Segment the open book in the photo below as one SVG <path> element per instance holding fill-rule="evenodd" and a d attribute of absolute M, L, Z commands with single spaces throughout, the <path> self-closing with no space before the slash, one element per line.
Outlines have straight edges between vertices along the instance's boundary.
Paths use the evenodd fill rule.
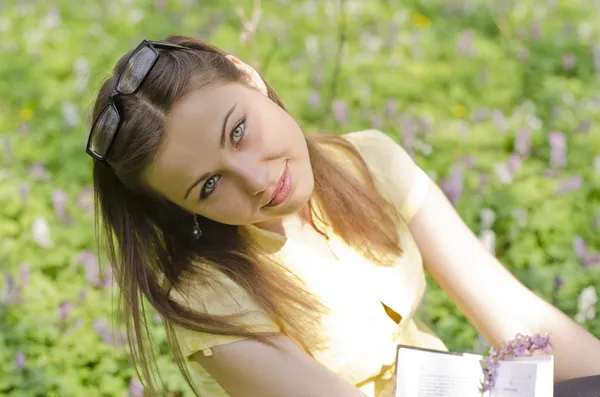
<path fill-rule="evenodd" d="M 480 361 L 483 357 L 475 354 L 461 353 L 453 353 L 431 350 L 399 345 L 397 350 L 394 397 L 553 397 L 554 360 L 552 355 L 521 357 L 499 362 L 495 384 L 492 390 L 482 394 L 480 390 L 483 377 L 483 372 Z"/>

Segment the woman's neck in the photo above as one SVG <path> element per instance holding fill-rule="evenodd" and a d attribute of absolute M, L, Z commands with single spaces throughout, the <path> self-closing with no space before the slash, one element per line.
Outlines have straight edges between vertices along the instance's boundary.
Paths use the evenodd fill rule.
<path fill-rule="evenodd" d="M 255 224 L 256 227 L 276 233 L 277 233 L 287 238 L 287 234 L 286 230 L 300 230 L 308 225 L 312 225 L 310 210 L 310 206 L 307 204 L 304 208 L 297 212 L 283 217 L 273 219 Z"/>

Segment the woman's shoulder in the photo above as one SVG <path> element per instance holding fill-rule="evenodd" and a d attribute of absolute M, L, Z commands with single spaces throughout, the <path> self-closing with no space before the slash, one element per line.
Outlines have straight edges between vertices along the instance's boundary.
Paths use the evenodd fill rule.
<path fill-rule="evenodd" d="M 404 219 L 409 222 L 415 212 L 419 207 L 427 191 L 428 179 L 425 173 L 421 170 L 407 151 L 390 136 L 380 130 L 371 129 L 353 132 L 342 135 L 346 141 L 353 145 L 360 155 L 374 178 L 375 184 L 380 191 L 389 194 L 391 199 L 398 208 Z"/>
<path fill-rule="evenodd" d="M 379 130 L 373 129 L 368 129 L 344 134 L 341 136 L 355 148 L 371 171 L 386 177 L 394 177 L 395 180 L 399 177 L 411 179 L 412 174 L 416 171 L 416 166 L 412 158 L 406 150 L 389 135 Z"/>
<path fill-rule="evenodd" d="M 399 144 L 394 139 L 387 134 L 379 130 L 373 129 L 354 131 L 341 135 L 345 140 L 353 144 L 359 151 L 366 150 L 380 150 L 388 151 Z"/>

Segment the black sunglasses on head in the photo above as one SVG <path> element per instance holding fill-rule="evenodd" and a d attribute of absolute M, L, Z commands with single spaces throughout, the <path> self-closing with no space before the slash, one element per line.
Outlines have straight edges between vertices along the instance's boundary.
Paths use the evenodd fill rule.
<path fill-rule="evenodd" d="M 176 44 L 163 42 L 143 40 L 132 53 L 128 59 L 123 69 L 118 76 L 115 87 L 111 93 L 107 104 L 94 121 L 91 128 L 86 148 L 86 152 L 93 158 L 99 161 L 106 162 L 109 151 L 122 122 L 122 118 L 114 102 L 114 98 L 120 95 L 130 95 L 134 94 L 138 91 L 158 60 L 159 54 L 158 49 L 183 49 L 187 48 Z"/>

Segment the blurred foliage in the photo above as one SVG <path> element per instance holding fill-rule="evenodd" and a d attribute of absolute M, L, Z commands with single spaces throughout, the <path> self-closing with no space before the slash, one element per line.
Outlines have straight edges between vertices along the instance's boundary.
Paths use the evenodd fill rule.
<path fill-rule="evenodd" d="M 573 317 L 584 309 L 578 300 L 583 288 L 600 285 L 600 120 L 598 86 L 600 59 L 600 9 L 595 1 L 571 0 L 407 0 L 347 1 L 297 0 L 263 0 L 261 21 L 248 41 L 243 40 L 238 7 L 251 16 L 252 1 L 185 0 L 54 1 L 9 0 L 0 5 L 0 267 L 4 276 L 0 282 L 0 396 L 97 396 L 140 395 L 120 332 L 110 321 L 114 294 L 109 268 L 95 256 L 90 161 L 84 150 L 93 96 L 117 58 L 146 38 L 159 39 L 173 33 L 201 37 L 253 64 L 282 96 L 290 112 L 308 132 L 340 133 L 366 128 L 379 128 L 394 137 L 443 188 L 470 227 L 515 275 L 536 292 Z M 478 334 L 435 284 L 431 283 L 421 315 L 453 350 L 475 350 Z M 170 356 L 159 318 L 151 318 L 162 378 L 172 393 L 186 389 Z M 600 338 L 600 317 L 592 314 L 583 325 Z"/>

